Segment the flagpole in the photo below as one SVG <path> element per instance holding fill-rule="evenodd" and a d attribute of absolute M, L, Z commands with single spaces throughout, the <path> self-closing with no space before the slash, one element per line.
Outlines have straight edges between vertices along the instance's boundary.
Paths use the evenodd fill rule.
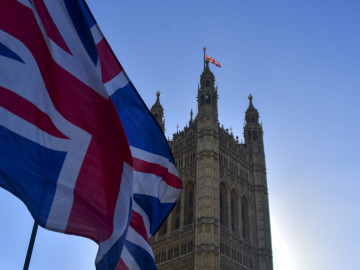
<path fill-rule="evenodd" d="M 28 247 L 27 253 L 25 261 L 23 270 L 28 270 L 31 258 L 34 245 L 37 232 L 38 226 L 38 224 L 35 220 L 34 223 L 30 240 Z"/>
<path fill-rule="evenodd" d="M 205 56 L 206 48 L 205 45 L 203 49 L 204 51 L 204 70 L 205 68 Z"/>

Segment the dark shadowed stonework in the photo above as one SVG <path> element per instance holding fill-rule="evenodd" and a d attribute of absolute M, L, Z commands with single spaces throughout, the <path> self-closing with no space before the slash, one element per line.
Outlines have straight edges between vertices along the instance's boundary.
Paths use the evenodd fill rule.
<path fill-rule="evenodd" d="M 215 78 L 207 62 L 201 75 L 197 98 L 198 104 L 198 115 L 193 119 L 192 111 L 189 123 L 182 131 L 178 131 L 169 142 L 180 174 L 183 181 L 184 190 L 180 200 L 159 231 L 151 240 L 155 258 L 159 270 L 181 269 L 186 270 L 225 270 L 244 269 L 273 270 L 267 183 L 262 126 L 259 122 L 259 114 L 253 103 L 251 94 L 249 98 L 249 106 L 245 114 L 244 137 L 245 143 L 240 142 L 232 133 L 220 126 L 218 119 L 218 91 L 214 84 Z M 163 109 L 157 92 L 157 100 L 151 110 L 164 131 L 164 120 Z"/>

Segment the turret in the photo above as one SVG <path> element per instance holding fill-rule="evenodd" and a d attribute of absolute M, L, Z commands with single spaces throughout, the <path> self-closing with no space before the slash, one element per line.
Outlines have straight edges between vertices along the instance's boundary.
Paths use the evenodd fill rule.
<path fill-rule="evenodd" d="M 258 153 L 263 155 L 264 153 L 263 138 L 263 131 L 262 126 L 259 122 L 259 114 L 257 110 L 254 106 L 252 102 L 253 97 L 250 93 L 249 97 L 249 106 L 245 114 L 245 123 L 244 130 L 245 144 L 247 145 L 247 149 L 248 153 Z"/>
<path fill-rule="evenodd" d="M 151 111 L 151 112 L 161 128 L 164 133 L 165 130 L 165 125 L 164 114 L 164 110 L 161 104 L 159 99 L 161 94 L 159 90 L 156 94 L 157 98 L 155 104 L 152 106 Z"/>
<path fill-rule="evenodd" d="M 217 102 L 218 100 L 217 87 L 215 87 L 215 78 L 209 67 L 209 60 L 205 59 L 205 64 L 204 69 L 200 77 L 200 84 L 198 88 L 198 93 L 197 97 L 198 105 L 198 116 L 199 120 L 209 120 L 213 123 L 218 123 L 218 111 Z"/>
<path fill-rule="evenodd" d="M 263 137 L 263 131 L 262 126 L 259 122 L 259 114 L 252 102 L 253 97 L 249 94 L 249 106 L 245 114 L 245 119 L 244 134 L 247 152 L 249 156 L 250 160 L 251 171 L 250 178 L 255 188 L 255 198 L 256 216 L 257 224 L 255 234 L 257 241 L 257 247 L 259 251 L 259 270 L 273 270 L 272 261 L 272 255 L 271 240 L 269 211 L 268 194 L 265 159 Z"/>

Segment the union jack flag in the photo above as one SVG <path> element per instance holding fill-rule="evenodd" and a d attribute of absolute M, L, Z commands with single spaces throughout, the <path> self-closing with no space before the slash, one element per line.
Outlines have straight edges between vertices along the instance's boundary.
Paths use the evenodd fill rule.
<path fill-rule="evenodd" d="M 217 66 L 221 68 L 221 64 L 218 62 L 213 58 L 212 58 L 206 54 L 205 55 L 205 59 Z"/>
<path fill-rule="evenodd" d="M 182 182 L 175 167 L 173 158 L 165 137 L 110 48 L 83 0 L 0 0 L 0 185 L 22 200 L 36 221 L 43 227 L 51 230 L 88 237 L 100 245 L 95 263 L 97 269 L 156 269 L 149 239 L 158 229 L 173 207 L 181 192 Z"/>

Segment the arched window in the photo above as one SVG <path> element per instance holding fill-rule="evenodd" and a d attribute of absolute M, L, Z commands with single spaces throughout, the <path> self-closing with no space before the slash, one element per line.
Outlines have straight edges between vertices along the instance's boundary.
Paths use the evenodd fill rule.
<path fill-rule="evenodd" d="M 201 104 L 204 104 L 204 95 L 201 95 Z"/>
<path fill-rule="evenodd" d="M 179 200 L 176 205 L 172 211 L 172 215 L 171 228 L 172 231 L 178 229 L 180 226 L 180 214 L 181 204 L 181 200 Z"/>
<path fill-rule="evenodd" d="M 187 184 L 185 191 L 185 198 L 184 225 L 188 225 L 193 223 L 194 207 L 194 190 L 193 186 L 194 186 L 192 182 L 191 182 Z"/>
<path fill-rule="evenodd" d="M 222 182 L 220 185 L 219 201 L 220 205 L 220 224 L 226 227 L 227 227 L 227 194 L 225 185 Z"/>
<path fill-rule="evenodd" d="M 238 199 L 235 191 L 233 190 L 232 189 L 231 196 L 231 227 L 232 231 L 237 232 L 239 231 L 239 223 L 238 206 Z"/>
<path fill-rule="evenodd" d="M 241 203 L 242 215 L 242 236 L 246 239 L 250 238 L 249 237 L 249 208 L 247 200 L 245 197 L 242 197 Z"/>
<path fill-rule="evenodd" d="M 257 140 L 258 136 L 257 132 L 255 129 L 253 132 L 253 140 Z"/>
<path fill-rule="evenodd" d="M 205 99 L 206 104 L 211 104 L 211 98 L 210 94 L 206 94 Z"/>
<path fill-rule="evenodd" d="M 248 139 L 251 140 L 251 131 L 248 131 Z"/>

